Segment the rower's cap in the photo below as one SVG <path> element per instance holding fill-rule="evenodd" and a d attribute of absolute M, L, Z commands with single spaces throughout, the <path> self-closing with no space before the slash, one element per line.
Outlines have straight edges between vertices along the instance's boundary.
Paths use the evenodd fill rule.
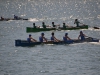
<path fill-rule="evenodd" d="M 65 33 L 65 36 L 69 34 L 67 33 Z"/>
<path fill-rule="evenodd" d="M 54 35 L 54 32 L 52 32 L 51 35 Z"/>
<path fill-rule="evenodd" d="M 44 33 L 41 33 L 41 35 L 44 35 Z"/>
<path fill-rule="evenodd" d="M 31 34 L 28 35 L 31 36 Z"/>
<path fill-rule="evenodd" d="M 81 30 L 80 33 L 83 33 Z"/>

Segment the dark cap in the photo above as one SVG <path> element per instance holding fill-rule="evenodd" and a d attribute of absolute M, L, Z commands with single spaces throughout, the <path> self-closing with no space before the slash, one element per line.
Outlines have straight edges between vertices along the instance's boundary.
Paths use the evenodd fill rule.
<path fill-rule="evenodd" d="M 54 32 L 52 32 L 51 35 L 54 35 Z"/>
<path fill-rule="evenodd" d="M 80 33 L 83 33 L 81 30 Z"/>
<path fill-rule="evenodd" d="M 31 36 L 31 34 L 28 35 Z"/>
<path fill-rule="evenodd" d="M 67 34 L 69 33 L 65 33 L 65 36 L 69 35 Z"/>
<path fill-rule="evenodd" d="M 41 33 L 41 35 L 44 35 L 44 33 Z"/>

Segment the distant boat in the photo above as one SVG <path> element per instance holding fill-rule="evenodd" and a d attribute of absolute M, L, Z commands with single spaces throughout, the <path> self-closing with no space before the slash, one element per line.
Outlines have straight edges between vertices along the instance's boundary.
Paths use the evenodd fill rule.
<path fill-rule="evenodd" d="M 11 18 L 1 18 L 0 21 L 4 21 L 15 20 L 29 20 L 27 19 L 18 17 L 17 19 Z"/>

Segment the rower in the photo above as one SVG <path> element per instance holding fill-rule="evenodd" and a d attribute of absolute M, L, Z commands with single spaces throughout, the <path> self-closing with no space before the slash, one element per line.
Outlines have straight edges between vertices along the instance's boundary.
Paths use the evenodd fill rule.
<path fill-rule="evenodd" d="M 52 37 L 51 35 L 51 41 L 55 42 L 59 42 L 61 40 L 59 40 L 54 36 L 54 32 L 51 33 Z"/>
<path fill-rule="evenodd" d="M 18 16 L 14 15 L 14 19 L 17 20 L 18 20 Z"/>
<path fill-rule="evenodd" d="M 29 38 L 27 38 L 27 41 L 30 42 L 37 42 L 37 40 L 33 39 L 31 35 L 32 34 L 29 34 Z"/>
<path fill-rule="evenodd" d="M 44 22 L 42 22 L 42 27 L 45 28 L 46 28 L 46 26 Z"/>
<path fill-rule="evenodd" d="M 85 39 L 85 37 L 89 37 L 84 34 L 82 33 L 84 32 L 80 31 L 80 36 L 79 34 L 78 39 L 80 39 L 82 41 L 86 40 Z"/>
<path fill-rule="evenodd" d="M 74 24 L 76 24 L 77 27 L 79 27 L 79 23 L 81 23 L 77 20 L 79 19 L 75 19 Z"/>
<path fill-rule="evenodd" d="M 35 23 L 33 23 L 33 28 L 36 28 Z"/>
<path fill-rule="evenodd" d="M 60 25 L 55 25 L 53 21 L 52 23 L 52 26 L 57 29 L 61 28 L 60 27 Z"/>
<path fill-rule="evenodd" d="M 54 22 L 52 22 L 52 26 L 55 27 L 57 26 L 53 24 L 55 23 Z"/>
<path fill-rule="evenodd" d="M 65 23 L 63 23 L 63 28 L 65 28 L 66 30 L 67 25 L 66 27 Z"/>
<path fill-rule="evenodd" d="M 41 36 L 39 37 L 39 41 L 42 42 L 46 41 L 47 43 L 47 39 L 44 37 L 44 33 L 41 33 Z"/>
<path fill-rule="evenodd" d="M 65 43 L 69 43 L 69 44 L 74 42 L 72 41 L 74 40 L 72 40 L 68 37 L 68 33 L 65 33 L 65 37 L 64 35 L 63 40 Z"/>
<path fill-rule="evenodd" d="M 4 19 L 1 15 L 1 20 L 5 20 Z"/>

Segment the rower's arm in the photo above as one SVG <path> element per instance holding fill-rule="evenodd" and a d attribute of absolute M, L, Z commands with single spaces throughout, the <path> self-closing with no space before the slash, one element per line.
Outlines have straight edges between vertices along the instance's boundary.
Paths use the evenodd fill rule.
<path fill-rule="evenodd" d="M 55 36 L 54 38 L 56 40 L 57 40 Z"/>
<path fill-rule="evenodd" d="M 76 22 L 73 23 L 76 24 Z"/>
<path fill-rule="evenodd" d="M 55 37 L 53 38 L 57 41 L 60 41 Z"/>
<path fill-rule="evenodd" d="M 34 41 L 36 42 L 38 41 L 33 38 L 30 38 Z"/>
<path fill-rule="evenodd" d="M 47 43 L 47 40 L 44 36 L 43 38 Z"/>
<path fill-rule="evenodd" d="M 34 39 L 33 39 L 36 43 L 38 41 Z"/>
<path fill-rule="evenodd" d="M 71 40 L 68 36 L 67 38 L 70 40 Z"/>
<path fill-rule="evenodd" d="M 80 34 L 78 37 L 79 40 L 80 36 Z"/>
<path fill-rule="evenodd" d="M 85 37 L 89 37 L 87 36 L 84 34 Z"/>

